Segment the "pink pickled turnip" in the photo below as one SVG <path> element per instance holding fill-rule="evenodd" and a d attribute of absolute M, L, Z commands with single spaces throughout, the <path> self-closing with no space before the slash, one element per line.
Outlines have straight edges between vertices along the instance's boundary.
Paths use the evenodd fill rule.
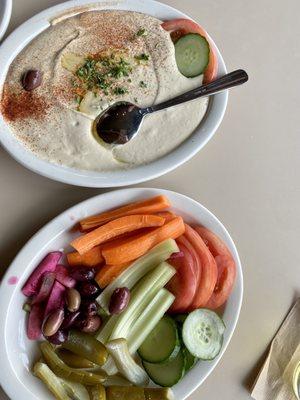
<path fill-rule="evenodd" d="M 26 282 L 22 289 L 23 294 L 28 297 L 36 295 L 39 289 L 41 284 L 42 276 L 46 273 L 50 272 L 54 272 L 57 265 L 62 255 L 62 253 L 58 251 L 52 252 L 46 255 L 46 256 L 35 269 L 30 276 Z"/>
<path fill-rule="evenodd" d="M 56 280 L 66 287 L 71 288 L 73 288 L 76 284 L 76 280 L 69 275 L 69 271 L 68 268 L 63 265 L 57 265 L 56 269 L 55 270 L 56 276 Z"/>
<path fill-rule="evenodd" d="M 43 275 L 42 283 L 38 293 L 37 294 L 33 299 L 31 303 L 33 305 L 42 302 L 48 298 L 51 292 L 53 285 L 55 281 L 55 274 L 54 272 L 50 272 Z"/>
<path fill-rule="evenodd" d="M 27 331 L 27 335 L 30 340 L 37 340 L 41 338 L 42 334 L 42 325 L 43 321 L 44 313 L 43 307 L 39 304 L 34 304 L 36 305 L 33 305 L 29 314 L 28 320 Z"/>
<path fill-rule="evenodd" d="M 62 284 L 57 281 L 56 280 L 53 286 L 45 309 L 44 316 L 45 317 L 46 317 L 51 313 L 59 309 L 64 307 L 65 301 L 65 288 Z"/>

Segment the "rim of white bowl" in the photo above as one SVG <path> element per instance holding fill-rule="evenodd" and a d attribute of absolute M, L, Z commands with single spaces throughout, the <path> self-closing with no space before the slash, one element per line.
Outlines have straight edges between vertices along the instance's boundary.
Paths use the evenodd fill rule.
<path fill-rule="evenodd" d="M 4 12 L 0 18 L 0 42 L 6 32 L 11 18 L 12 8 L 12 0 L 3 0 L 4 2 Z"/>
<path fill-rule="evenodd" d="M 0 300 L 2 307 L 2 311 L 0 314 L 0 326 L 5 339 L 5 334 L 8 315 L 3 310 L 9 309 L 9 305 L 14 295 L 15 291 L 20 291 L 20 278 L 18 284 L 14 286 L 7 285 L 8 276 L 18 276 L 22 267 L 30 263 L 35 256 L 37 246 L 41 251 L 45 246 L 45 241 L 49 240 L 48 229 L 54 229 L 53 238 L 70 227 L 70 215 L 76 215 L 76 211 L 86 206 L 87 207 L 96 200 L 104 199 L 114 194 L 122 199 L 130 192 L 135 197 L 145 194 L 145 196 L 153 196 L 159 194 L 163 194 L 177 197 L 177 200 L 184 202 L 188 201 L 203 211 L 204 216 L 203 219 L 209 219 L 213 222 L 216 233 L 226 237 L 225 241 L 230 248 L 237 263 L 237 283 L 239 287 L 238 292 L 238 300 L 235 306 L 236 313 L 232 319 L 231 329 L 224 343 L 221 351 L 215 360 L 212 361 L 213 364 L 211 368 L 199 378 L 196 369 L 191 370 L 191 374 L 187 377 L 189 384 L 182 397 L 179 389 L 179 395 L 181 400 L 185 399 L 200 386 L 211 373 L 218 364 L 229 344 L 235 331 L 242 305 L 243 295 L 243 275 L 242 266 L 238 252 L 234 242 L 231 236 L 224 225 L 215 215 L 199 202 L 187 196 L 180 193 L 164 189 L 150 188 L 125 188 L 111 191 L 97 195 L 78 203 L 70 208 L 64 211 L 41 228 L 38 232 L 34 234 L 22 248 L 12 262 L 2 279 L 0 287 Z M 6 348 L 7 345 L 5 341 L 0 348 L 0 365 L 4 366 L 0 380 L 3 388 L 8 395 L 14 400 L 19 399 L 19 394 L 20 385 L 14 385 L 17 378 L 13 369 L 10 363 Z M 22 381 L 20 384 L 26 386 Z M 25 399 L 30 399 L 27 395 Z"/>
<path fill-rule="evenodd" d="M 228 98 L 228 90 L 210 97 L 209 106 L 205 116 L 200 125 L 180 146 L 164 156 L 150 163 L 129 169 L 109 172 L 101 172 L 81 170 L 51 163 L 41 159 L 25 148 L 17 138 L 11 132 L 0 114 L 0 130 L 2 134 L 0 138 L 2 145 L 13 158 L 31 171 L 54 180 L 78 186 L 103 188 L 108 187 L 117 187 L 136 184 L 156 178 L 173 170 L 187 161 L 200 151 L 213 136 L 218 128 L 224 116 Z M 72 0 L 47 9 L 29 19 L 14 31 L 2 44 L 0 48 L 0 58 L 2 62 L 2 73 L 0 70 L 0 87 L 3 85 L 9 65 L 20 51 L 36 36 L 49 26 L 49 20 L 67 10 L 74 7 L 74 1 Z M 192 18 L 172 7 L 153 0 L 134 0 L 108 1 L 102 0 L 95 3 L 98 7 L 103 3 L 103 9 L 122 9 L 147 13 L 162 19 L 171 18 Z M 216 49 L 219 63 L 219 74 L 223 76 L 227 71 L 224 61 L 216 45 L 211 38 Z M 94 4 L 89 0 L 76 0 L 76 7 Z"/>

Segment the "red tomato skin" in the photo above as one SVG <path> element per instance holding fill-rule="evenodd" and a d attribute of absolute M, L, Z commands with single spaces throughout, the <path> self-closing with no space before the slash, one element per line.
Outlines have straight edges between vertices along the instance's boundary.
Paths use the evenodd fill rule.
<path fill-rule="evenodd" d="M 210 309 L 214 310 L 222 306 L 228 299 L 233 289 L 236 277 L 236 265 L 231 253 L 223 241 L 216 235 L 208 229 L 203 227 L 198 226 L 194 228 L 202 238 L 215 258 L 218 269 L 218 277 L 217 282 L 211 297 L 205 306 Z"/>
<path fill-rule="evenodd" d="M 229 257 L 232 257 L 231 253 L 228 248 L 222 240 L 214 233 L 208 229 L 202 226 L 195 226 L 194 228 L 202 238 L 209 248 L 214 257 L 218 255 L 225 255 Z"/>
<path fill-rule="evenodd" d="M 175 39 L 177 39 L 186 34 L 191 33 L 197 33 L 206 38 L 209 43 L 210 47 L 210 53 L 209 62 L 207 67 L 204 72 L 203 83 L 208 83 L 216 79 L 218 70 L 218 59 L 215 47 L 214 46 L 206 31 L 199 25 L 193 21 L 184 18 L 180 18 L 163 22 L 161 26 L 167 31 L 171 32 L 171 36 Z"/>
<path fill-rule="evenodd" d="M 192 301 L 196 291 L 197 287 L 197 282 L 194 273 L 194 267 L 193 265 L 194 261 L 192 256 L 186 247 L 181 244 L 178 245 L 180 251 L 184 253 L 184 257 L 169 259 L 168 262 L 176 269 L 176 273 L 171 280 L 167 285 L 168 290 L 175 295 L 175 299 L 168 312 L 171 313 L 182 313 L 186 312 Z"/>
<path fill-rule="evenodd" d="M 191 243 L 188 240 L 184 234 L 177 239 L 176 240 L 178 244 L 181 244 L 186 247 L 188 251 L 189 251 L 193 258 L 194 264 L 194 273 L 197 283 L 197 287 L 201 278 L 201 263 L 198 255 Z"/>
<path fill-rule="evenodd" d="M 192 302 L 189 308 L 189 311 L 205 306 L 210 298 L 213 292 L 216 285 L 218 273 L 216 262 L 206 245 L 197 232 L 192 228 L 189 225 L 185 224 L 186 230 L 185 235 L 189 241 L 195 249 L 199 257 L 201 264 L 201 278 L 198 284 L 198 287 Z"/>

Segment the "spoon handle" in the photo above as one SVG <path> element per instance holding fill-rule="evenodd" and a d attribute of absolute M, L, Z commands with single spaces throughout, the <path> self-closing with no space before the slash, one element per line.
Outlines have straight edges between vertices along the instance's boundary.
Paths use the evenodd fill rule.
<path fill-rule="evenodd" d="M 227 89 L 244 83 L 248 81 L 248 77 L 247 73 L 243 70 L 239 69 L 223 76 L 209 83 L 187 92 L 174 98 L 153 106 L 142 109 L 141 112 L 145 114 L 151 113 L 157 111 L 173 106 L 198 98 L 205 96 L 208 96 Z"/>

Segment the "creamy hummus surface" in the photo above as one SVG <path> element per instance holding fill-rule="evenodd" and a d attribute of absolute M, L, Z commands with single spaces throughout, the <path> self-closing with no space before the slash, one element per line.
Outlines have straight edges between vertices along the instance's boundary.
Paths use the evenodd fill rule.
<path fill-rule="evenodd" d="M 129 168 L 150 162 L 168 153 L 180 145 L 195 129 L 203 118 L 209 101 L 204 98 L 146 116 L 137 136 L 128 143 L 114 147 L 104 146 L 96 140 L 92 132 L 94 118 L 107 107 L 117 101 L 129 101 L 140 106 L 147 106 L 164 101 L 200 85 L 203 77 L 186 78 L 178 71 L 175 59 L 174 46 L 169 34 L 161 28 L 161 21 L 151 16 L 135 12 L 119 11 L 90 11 L 66 19 L 52 25 L 30 42 L 15 59 L 10 66 L 2 93 L 0 109 L 13 134 L 37 156 L 50 162 L 83 170 L 110 171 Z M 39 70 L 42 74 L 42 84 L 32 91 L 25 91 L 22 85 L 22 76 L 29 70 Z"/>

